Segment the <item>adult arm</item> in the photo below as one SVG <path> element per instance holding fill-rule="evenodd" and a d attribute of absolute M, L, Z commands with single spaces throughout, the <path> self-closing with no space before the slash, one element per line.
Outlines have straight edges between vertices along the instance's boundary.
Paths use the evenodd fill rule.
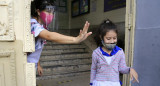
<path fill-rule="evenodd" d="M 39 75 L 42 76 L 43 74 L 43 69 L 40 64 L 40 60 L 38 63 L 37 70 Z"/>
<path fill-rule="evenodd" d="M 59 43 L 65 44 L 69 44 L 73 43 L 74 44 L 79 43 L 85 40 L 88 36 L 92 34 L 92 32 L 87 33 L 88 29 L 90 24 L 88 22 L 87 20 L 82 31 L 81 29 L 80 32 L 78 36 L 76 37 L 68 36 L 60 34 L 56 32 L 51 32 L 46 30 L 42 30 L 39 35 L 39 37 L 43 38 L 44 39 Z"/>

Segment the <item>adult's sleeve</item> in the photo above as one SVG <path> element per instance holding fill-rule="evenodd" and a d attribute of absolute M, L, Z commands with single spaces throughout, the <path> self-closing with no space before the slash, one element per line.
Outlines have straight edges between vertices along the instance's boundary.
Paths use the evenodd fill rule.
<path fill-rule="evenodd" d="M 31 33 L 35 36 L 33 37 L 37 37 L 40 33 L 43 29 L 44 31 L 44 28 L 39 24 L 33 24 L 35 25 L 31 26 Z"/>

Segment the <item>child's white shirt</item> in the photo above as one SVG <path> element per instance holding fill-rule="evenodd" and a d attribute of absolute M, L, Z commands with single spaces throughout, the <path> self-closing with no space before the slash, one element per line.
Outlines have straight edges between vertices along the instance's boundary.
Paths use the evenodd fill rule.
<path fill-rule="evenodd" d="M 104 56 L 104 57 L 109 65 L 110 65 L 111 62 L 113 57 L 114 57 L 114 55 L 109 57 L 108 56 Z"/>

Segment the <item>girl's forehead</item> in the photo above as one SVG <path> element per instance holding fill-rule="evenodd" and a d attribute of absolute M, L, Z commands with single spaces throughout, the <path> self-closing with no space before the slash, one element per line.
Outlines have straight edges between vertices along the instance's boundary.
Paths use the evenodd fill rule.
<path fill-rule="evenodd" d="M 108 34 L 117 34 L 116 31 L 112 30 L 108 30 L 110 31 L 106 32 L 106 36 Z"/>
<path fill-rule="evenodd" d="M 117 33 L 113 30 L 109 30 L 111 31 L 106 32 L 105 36 L 117 36 Z"/>

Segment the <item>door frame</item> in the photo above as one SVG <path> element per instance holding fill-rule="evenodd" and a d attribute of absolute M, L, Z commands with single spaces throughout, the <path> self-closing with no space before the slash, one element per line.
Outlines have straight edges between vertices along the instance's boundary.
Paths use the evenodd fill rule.
<path fill-rule="evenodd" d="M 126 62 L 127 66 L 132 67 L 133 65 L 134 49 L 134 43 L 135 29 L 136 13 L 136 0 L 126 0 L 126 10 L 125 25 L 125 52 Z M 130 75 L 123 75 L 123 85 L 121 86 L 131 86 L 131 82 L 130 84 L 131 78 L 130 80 Z"/>

